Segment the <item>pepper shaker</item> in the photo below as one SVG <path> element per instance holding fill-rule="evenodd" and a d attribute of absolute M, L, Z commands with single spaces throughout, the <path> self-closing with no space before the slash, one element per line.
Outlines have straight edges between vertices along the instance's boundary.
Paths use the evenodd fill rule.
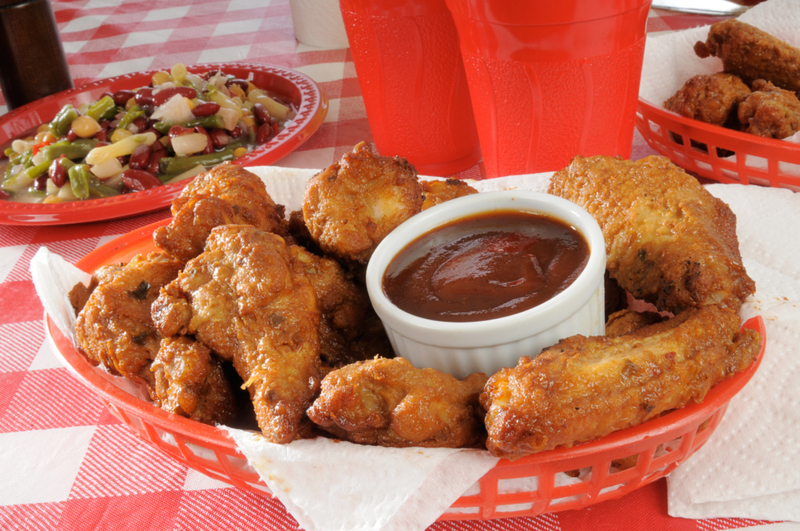
<path fill-rule="evenodd" d="M 0 0 L 0 84 L 9 110 L 54 93 L 71 88 L 73 84 L 51 6 L 49 0 Z"/>

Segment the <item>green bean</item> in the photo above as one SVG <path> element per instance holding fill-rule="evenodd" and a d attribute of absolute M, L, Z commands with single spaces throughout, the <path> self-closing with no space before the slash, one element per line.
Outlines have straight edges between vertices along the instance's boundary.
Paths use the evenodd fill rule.
<path fill-rule="evenodd" d="M 233 152 L 236 147 L 228 146 L 224 150 L 217 152 L 208 154 L 192 156 L 186 156 L 164 157 L 159 161 L 160 171 L 163 174 L 168 174 L 171 178 L 198 165 L 202 165 L 208 167 L 216 165 L 226 161 L 233 160 L 234 157 Z"/>
<path fill-rule="evenodd" d="M 225 127 L 224 119 L 220 116 L 215 114 L 194 119 L 184 123 L 178 124 L 170 124 L 163 122 L 158 122 L 153 125 L 155 129 L 163 134 L 168 134 L 170 128 L 174 125 L 180 125 L 189 128 L 201 126 L 207 129 L 221 129 Z"/>
<path fill-rule="evenodd" d="M 77 164 L 69 168 L 68 174 L 72 191 L 78 199 L 87 199 L 90 194 L 90 188 L 89 183 L 92 177 L 87 164 Z"/>
<path fill-rule="evenodd" d="M 49 128 L 52 134 L 58 138 L 64 136 L 68 131 L 73 120 L 79 116 L 78 111 L 70 104 L 66 104 L 56 115 L 49 125 Z"/>
<path fill-rule="evenodd" d="M 10 147 L 9 147 L 5 149 L 4 154 L 9 159 L 17 153 Z"/>
<path fill-rule="evenodd" d="M 105 96 L 88 107 L 86 114 L 98 122 L 103 119 L 113 119 L 117 112 L 113 98 L 109 96 Z"/>
<path fill-rule="evenodd" d="M 65 141 L 59 141 L 44 147 L 42 151 L 45 157 L 52 161 L 57 159 L 62 155 L 71 160 L 80 160 L 87 156 L 97 143 L 96 139 L 78 139 L 73 142 Z"/>
<path fill-rule="evenodd" d="M 91 179 L 88 184 L 89 184 L 89 192 L 92 197 L 109 197 L 121 194 L 119 191 L 102 183 L 97 179 Z"/>
<path fill-rule="evenodd" d="M 118 129 L 125 129 L 137 118 L 146 114 L 143 109 L 137 105 L 133 105 L 125 114 L 120 120 L 117 126 Z"/>
<path fill-rule="evenodd" d="M 52 161 L 50 160 L 46 160 L 38 165 L 34 165 L 24 170 L 27 174 L 29 178 L 34 179 L 47 172 Z"/>

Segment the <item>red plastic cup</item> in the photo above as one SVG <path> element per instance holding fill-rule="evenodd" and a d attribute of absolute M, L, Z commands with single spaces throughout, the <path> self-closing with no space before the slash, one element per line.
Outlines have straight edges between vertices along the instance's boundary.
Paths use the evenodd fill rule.
<path fill-rule="evenodd" d="M 457 26 L 487 177 L 553 171 L 565 167 L 575 155 L 616 155 L 630 157 L 650 0 L 561 0 L 549 2 L 533 2 L 526 0 L 446 0 Z"/>
<path fill-rule="evenodd" d="M 420 174 L 442 176 L 451 175 L 475 165 L 480 158 L 480 147 L 459 47 L 457 31 L 444 0 L 340 0 L 340 6 L 374 142 L 380 154 L 386 156 L 402 156 L 412 163 Z"/>

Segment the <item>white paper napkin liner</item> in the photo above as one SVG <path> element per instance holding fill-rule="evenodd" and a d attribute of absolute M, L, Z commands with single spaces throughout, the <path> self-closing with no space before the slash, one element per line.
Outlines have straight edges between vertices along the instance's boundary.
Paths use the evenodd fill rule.
<path fill-rule="evenodd" d="M 225 428 L 274 494 L 306 531 L 362 531 L 372 530 L 401 531 L 427 528 L 465 491 L 499 461 L 484 451 L 475 450 L 373 447 L 326 439 L 300 440 L 284 445 L 267 443 L 261 435 L 252 432 Z"/>

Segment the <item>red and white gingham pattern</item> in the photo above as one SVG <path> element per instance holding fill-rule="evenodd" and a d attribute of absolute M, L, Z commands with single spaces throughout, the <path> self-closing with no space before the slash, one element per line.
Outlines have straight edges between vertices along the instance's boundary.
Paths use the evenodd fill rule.
<path fill-rule="evenodd" d="M 107 222 L 57 227 L 0 226 L 0 479 L 0 529 L 133 529 L 297 529 L 297 524 L 279 502 L 219 483 L 179 464 L 137 438 L 101 406 L 98 400 L 62 367 L 44 342 L 41 307 L 27 268 L 38 247 L 44 245 L 73 262 L 109 239 L 166 217 L 167 211 Z M 278 166 L 322 168 L 336 161 L 357 142 L 372 139 L 349 50 L 320 50 L 299 45 L 294 38 L 288 0 L 61 0 L 52 3 L 76 86 L 96 79 L 153 68 L 170 68 L 174 63 L 229 62 L 271 63 L 297 69 L 316 80 L 330 99 L 330 110 L 323 126 L 293 154 L 278 162 Z M 620 499 L 581 510 L 536 517 L 478 522 L 440 522 L 430 528 L 439 531 L 463 529 L 565 531 L 588 529 L 667 530 L 722 530 L 754 526 L 766 523 L 739 519 L 685 520 L 668 517 L 664 479 Z M 652 11 L 648 31 L 666 31 L 713 23 L 717 18 Z M 632 159 L 654 153 L 636 133 Z M 466 177 L 479 177 L 477 166 L 461 174 Z M 0 94 L 0 113 L 6 111 Z"/>

